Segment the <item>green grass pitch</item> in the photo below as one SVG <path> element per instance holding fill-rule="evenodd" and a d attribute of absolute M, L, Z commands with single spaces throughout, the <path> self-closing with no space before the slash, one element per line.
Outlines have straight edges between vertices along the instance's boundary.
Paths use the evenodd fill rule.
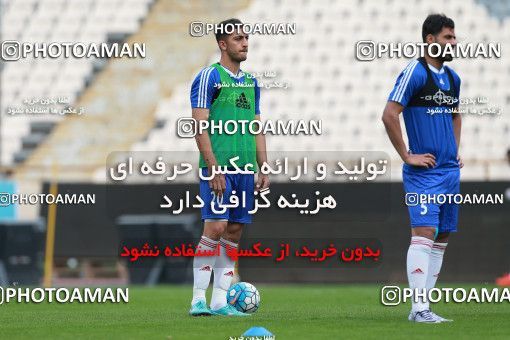
<path fill-rule="evenodd" d="M 192 286 L 159 286 L 155 288 L 130 287 L 128 304 L 60 304 L 56 303 L 28 304 L 9 303 L 0 306 L 0 339 L 163 339 L 167 340 L 190 339 L 225 339 L 240 335 L 251 326 L 263 326 L 275 334 L 277 339 L 452 339 L 510 339 L 510 304 L 471 303 L 465 304 L 444 303 L 432 306 L 438 314 L 454 319 L 454 323 L 432 324 L 415 324 L 407 321 L 410 304 L 387 308 L 380 303 L 380 285 L 262 285 L 258 286 L 261 296 L 260 310 L 249 318 L 204 317 L 194 318 L 187 315 Z M 450 284 L 446 287 L 460 287 Z M 465 288 L 474 286 L 463 284 Z"/>

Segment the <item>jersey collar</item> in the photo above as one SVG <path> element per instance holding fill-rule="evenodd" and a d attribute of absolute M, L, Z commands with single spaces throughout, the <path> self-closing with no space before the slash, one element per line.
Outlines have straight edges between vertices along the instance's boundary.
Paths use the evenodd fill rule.
<path fill-rule="evenodd" d="M 429 64 L 427 64 L 430 70 L 433 72 L 437 74 L 441 74 L 445 72 L 444 70 L 444 66 L 442 66 L 440 70 L 437 69 L 433 66 Z"/>
<path fill-rule="evenodd" d="M 237 75 L 236 75 L 226 68 L 223 65 L 219 64 L 229 75 L 230 76 L 236 79 L 240 79 L 244 76 L 244 72 L 240 69 L 239 70 Z"/>

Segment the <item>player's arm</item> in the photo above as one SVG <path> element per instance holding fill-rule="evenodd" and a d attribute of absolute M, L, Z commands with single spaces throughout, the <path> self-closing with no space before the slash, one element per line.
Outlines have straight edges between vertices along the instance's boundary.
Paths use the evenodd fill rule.
<path fill-rule="evenodd" d="M 460 145 L 461 131 L 462 122 L 461 121 L 461 116 L 459 112 L 455 112 L 457 113 L 453 113 L 452 117 L 453 121 L 453 125 L 455 138 L 457 146 L 457 153 Z"/>
<path fill-rule="evenodd" d="M 256 140 L 256 152 L 257 162 L 260 169 L 265 162 L 266 164 L 267 160 L 266 144 L 265 135 L 261 132 L 255 136 Z M 257 190 L 261 190 L 269 187 L 269 178 L 267 174 L 263 174 L 259 172 L 256 187 Z M 256 120 L 261 121 L 260 115 L 256 115 Z"/>
<path fill-rule="evenodd" d="M 459 155 L 458 156 L 459 151 L 461 134 L 461 127 L 462 123 L 461 120 L 461 116 L 459 112 L 455 113 L 453 113 L 453 118 L 452 116 L 453 121 L 453 125 L 455 138 L 457 146 L 457 160 L 458 158 L 460 168 L 462 168 L 464 164 L 463 163 Z"/>
<path fill-rule="evenodd" d="M 456 106 L 457 112 L 452 113 L 452 118 L 454 133 L 455 138 L 457 146 L 457 160 L 458 158 L 460 168 L 462 168 L 464 165 L 459 155 L 459 150 L 461 138 L 461 131 L 462 121 L 460 112 L 458 112 L 458 105 Z M 457 98 L 459 98 L 460 86 L 460 78 L 459 78 L 457 87 L 459 90 L 456 94 Z"/>
<path fill-rule="evenodd" d="M 208 120 L 213 97 L 218 88 L 214 85 L 219 82 L 218 80 L 219 74 L 214 70 L 210 68 L 204 68 L 197 76 L 193 82 L 190 96 L 192 111 L 192 116 L 195 120 L 195 124 L 200 124 L 201 120 Z M 196 129 L 197 133 L 195 136 L 197 146 L 208 168 L 210 174 L 213 166 L 217 166 L 217 160 L 212 149 L 210 137 L 207 131 L 202 132 Z M 226 189 L 226 182 L 223 174 L 216 174 L 209 182 L 209 186 L 217 195 L 221 195 Z"/>
<path fill-rule="evenodd" d="M 195 137 L 196 142 L 199 150 L 208 168 L 212 168 L 213 166 L 217 166 L 217 161 L 215 156 L 212 150 L 212 146 L 208 132 L 204 130 L 201 134 L 197 129 L 197 133 Z M 209 109 L 199 108 L 192 108 L 192 117 L 195 121 L 195 124 L 200 125 L 200 121 L 204 120 L 207 121 L 209 116 Z"/>
<path fill-rule="evenodd" d="M 266 145 L 265 135 L 260 132 L 260 133 L 255 136 L 256 142 L 256 156 L 259 169 L 260 170 L 263 164 L 267 162 L 267 158 Z M 260 89 L 256 78 L 254 78 L 255 92 L 255 119 L 261 122 L 260 113 Z M 267 174 L 262 174 L 259 170 L 256 186 L 256 190 L 261 190 L 269 187 L 269 178 Z"/>
<path fill-rule="evenodd" d="M 417 72 L 421 67 L 417 61 L 413 61 L 403 70 L 397 79 L 396 83 L 392 92 L 391 92 L 382 116 L 382 120 L 385 126 L 388 135 L 394 147 L 401 158 L 405 163 L 413 166 L 430 167 L 435 167 L 435 156 L 429 153 L 425 154 L 410 154 L 403 139 L 399 116 L 403 110 L 409 103 L 414 95 L 425 85 L 426 79 L 426 72 Z"/>
<path fill-rule="evenodd" d="M 216 158 L 212 149 L 212 146 L 208 132 L 205 129 L 201 134 L 198 128 L 195 137 L 196 142 L 199 150 L 208 168 L 209 174 L 211 173 L 213 167 L 218 165 Z M 223 174 L 216 174 L 209 182 L 210 187 L 217 195 L 221 195 L 226 189 L 226 185 L 225 178 Z M 201 108 L 192 108 L 192 118 L 196 121 L 194 122 L 200 126 L 200 121 L 203 120 L 207 121 L 209 116 L 209 109 Z"/>
<path fill-rule="evenodd" d="M 408 164 L 413 166 L 434 167 L 435 165 L 435 156 L 429 153 L 425 154 L 412 154 L 408 153 L 403 137 L 400 123 L 399 116 L 403 109 L 403 107 L 400 103 L 393 101 L 388 101 L 382 115 L 382 120 L 388 135 L 395 149 L 403 161 Z"/>

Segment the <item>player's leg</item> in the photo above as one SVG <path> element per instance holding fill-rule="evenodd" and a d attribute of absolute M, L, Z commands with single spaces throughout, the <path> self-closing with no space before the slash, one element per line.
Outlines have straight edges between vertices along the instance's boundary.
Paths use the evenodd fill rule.
<path fill-rule="evenodd" d="M 430 226 L 415 226 L 412 230 L 412 235 L 410 244 L 407 255 L 407 272 L 409 287 L 415 292 L 425 293 L 429 267 L 430 256 L 437 228 Z M 418 296 L 417 298 L 413 297 L 412 308 L 409 318 L 411 321 L 435 323 L 440 321 L 430 313 L 429 303 L 425 296 Z"/>
<path fill-rule="evenodd" d="M 206 297 L 206 291 L 209 285 L 212 272 L 217 260 L 217 256 L 195 256 L 193 262 L 193 274 L 194 278 L 193 287 L 193 298 L 192 298 L 190 314 L 194 316 L 207 315 L 212 315 L 211 311 L 207 308 Z M 218 246 L 220 237 L 226 229 L 227 221 L 226 219 L 222 220 L 205 220 L 204 225 L 204 232 L 198 244 L 198 249 L 208 251 L 214 251 Z"/>
<path fill-rule="evenodd" d="M 208 181 L 200 179 L 200 198 L 204 201 L 204 205 L 201 210 L 202 218 L 204 221 L 204 230 L 198 245 L 199 249 L 213 251 L 219 246 L 219 242 L 226 229 L 229 216 L 229 210 L 219 214 L 219 204 L 223 201 L 228 202 L 232 191 L 232 184 L 230 179 L 226 175 L 226 190 L 220 200 L 211 190 Z M 194 278 L 193 291 L 193 296 L 191 304 L 190 315 L 196 316 L 201 315 L 210 315 L 212 314 L 206 303 L 206 291 L 210 282 L 211 275 L 214 269 L 217 260 L 217 256 L 195 256 L 193 262 L 193 274 Z M 202 171 L 207 171 L 207 169 L 202 169 Z"/>
<path fill-rule="evenodd" d="M 438 277 L 440 273 L 443 261 L 444 254 L 448 243 L 449 232 L 439 232 L 435 240 L 431 251 L 429 264 L 429 268 L 427 276 L 427 281 L 426 285 L 428 291 L 429 290 L 435 287 Z"/>
<path fill-rule="evenodd" d="M 221 252 L 214 270 L 215 274 L 214 281 L 213 295 L 211 303 L 211 308 L 214 314 L 225 315 L 248 316 L 248 314 L 237 311 L 233 306 L 227 304 L 227 292 L 232 282 L 234 271 L 235 263 L 227 254 L 227 248 L 233 248 L 237 249 L 244 225 L 252 223 L 252 217 L 248 212 L 253 208 L 254 200 L 254 176 L 246 174 L 237 174 L 232 177 L 232 183 L 240 202 L 240 206 L 231 209 L 229 221 L 226 231 L 220 240 Z M 221 276 L 216 274 L 221 272 Z M 243 203 L 243 196 L 245 200 Z"/>
<path fill-rule="evenodd" d="M 458 205 L 451 202 L 447 202 L 440 207 L 438 233 L 432 248 L 430 264 L 429 265 L 429 274 L 427 280 L 427 289 L 434 288 L 442 266 L 444 254 L 448 243 L 450 232 L 456 232 L 458 219 Z M 445 182 L 443 194 L 458 194 L 460 191 L 460 171 L 451 171 L 444 174 L 445 179 L 444 184 Z"/>
<path fill-rule="evenodd" d="M 427 275 L 427 281 L 426 285 L 427 291 L 434 288 L 440 273 L 442 265 L 444 254 L 448 241 L 449 236 L 449 232 L 439 232 L 434 242 L 430 256 L 429 265 L 429 269 Z M 454 320 L 445 318 L 433 312 L 431 312 L 434 316 L 441 320 L 441 322 L 450 322 Z"/>
<path fill-rule="evenodd" d="M 408 204 L 408 209 L 412 228 L 410 245 L 408 249 L 406 263 L 409 286 L 412 291 L 422 294 L 413 296 L 412 309 L 408 319 L 411 321 L 431 323 L 441 322 L 438 318 L 432 315 L 430 311 L 429 303 L 424 295 L 426 288 L 429 266 L 430 256 L 439 223 L 439 206 L 425 202 L 414 202 L 418 204 Z M 429 193 L 434 192 L 434 177 L 420 174 L 409 174 L 404 172 L 403 176 L 404 182 L 404 186 L 406 193 L 419 195 L 426 192 Z"/>
<path fill-rule="evenodd" d="M 457 231 L 458 215 L 458 206 L 452 202 L 449 202 L 442 205 L 440 208 L 438 234 L 435 240 L 430 257 L 429 270 L 427 281 L 427 289 L 432 289 L 436 283 L 440 273 L 446 248 L 448 244 L 450 233 Z M 460 193 L 460 171 L 450 171 L 445 173 L 444 188 L 444 194 L 456 194 Z M 437 316 L 443 321 L 453 321 L 439 316 Z"/>
<path fill-rule="evenodd" d="M 211 310 L 219 310 L 227 305 L 227 292 L 230 287 L 234 273 L 235 262 L 228 254 L 228 249 L 237 249 L 239 240 L 241 236 L 243 224 L 233 222 L 229 222 L 225 232 L 219 240 L 220 248 L 220 256 L 217 258 L 214 269 L 214 280 L 212 297 L 211 302 Z"/>
<path fill-rule="evenodd" d="M 440 208 L 438 234 L 433 245 L 430 257 L 428 277 L 427 280 L 427 290 L 432 289 L 436 283 L 441 270 L 445 251 L 448 244 L 450 233 L 457 231 L 458 213 L 458 205 L 449 202 L 444 204 Z M 444 191 L 445 194 L 456 194 L 460 192 L 460 171 L 451 171 L 446 173 L 445 172 L 446 183 Z M 452 320 L 437 316 L 443 321 L 452 321 Z"/>

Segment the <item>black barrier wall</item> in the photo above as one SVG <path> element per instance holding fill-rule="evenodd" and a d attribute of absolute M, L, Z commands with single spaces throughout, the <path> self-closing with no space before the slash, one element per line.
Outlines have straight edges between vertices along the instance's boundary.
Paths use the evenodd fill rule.
<path fill-rule="evenodd" d="M 272 184 L 271 193 L 296 193 L 306 195 L 317 191 L 334 196 L 337 200 L 337 208 L 310 216 L 301 215 L 297 212 L 284 211 L 274 206 L 260 211 L 255 215 L 253 224 L 245 227 L 241 248 L 251 247 L 258 239 L 279 248 L 284 243 L 299 245 L 309 243 L 322 247 L 328 247 L 328 240 L 344 248 L 369 245 L 380 250 L 381 254 L 376 262 L 342 263 L 331 261 L 327 264 L 316 261 L 281 261 L 277 263 L 274 259 L 241 258 L 239 268 L 243 280 L 259 282 L 405 282 L 405 259 L 410 236 L 409 222 L 401 183 L 359 183 L 353 184 L 331 183 L 326 185 L 306 184 Z M 57 213 L 55 257 L 116 257 L 123 261 L 128 261 L 120 256 L 124 244 L 117 225 L 118 217 L 125 215 L 172 215 L 170 210 L 159 207 L 164 202 L 163 195 L 170 197 L 181 197 L 189 189 L 193 198 L 198 191 L 197 185 L 117 185 L 59 184 L 59 193 L 94 194 L 97 202 L 93 205 L 58 205 Z M 510 270 L 510 202 L 505 196 L 503 204 L 483 205 L 464 205 L 460 206 L 459 232 L 451 236 L 445 257 L 441 281 L 463 281 L 492 282 L 495 277 Z M 510 187 L 510 182 L 466 182 L 461 185 L 461 193 L 496 194 L 503 195 Z M 199 217 L 185 242 L 196 240 L 202 232 Z M 148 240 L 143 237 L 137 240 L 130 237 L 130 244 L 137 243 L 141 246 Z M 191 209 L 182 213 L 199 215 L 199 211 Z M 47 207 L 42 206 L 41 215 L 46 217 Z M 164 243 L 178 241 L 165 238 Z M 141 260 L 137 265 L 143 267 L 145 263 Z M 48 191 L 49 185 L 45 183 L 44 190 Z"/>

